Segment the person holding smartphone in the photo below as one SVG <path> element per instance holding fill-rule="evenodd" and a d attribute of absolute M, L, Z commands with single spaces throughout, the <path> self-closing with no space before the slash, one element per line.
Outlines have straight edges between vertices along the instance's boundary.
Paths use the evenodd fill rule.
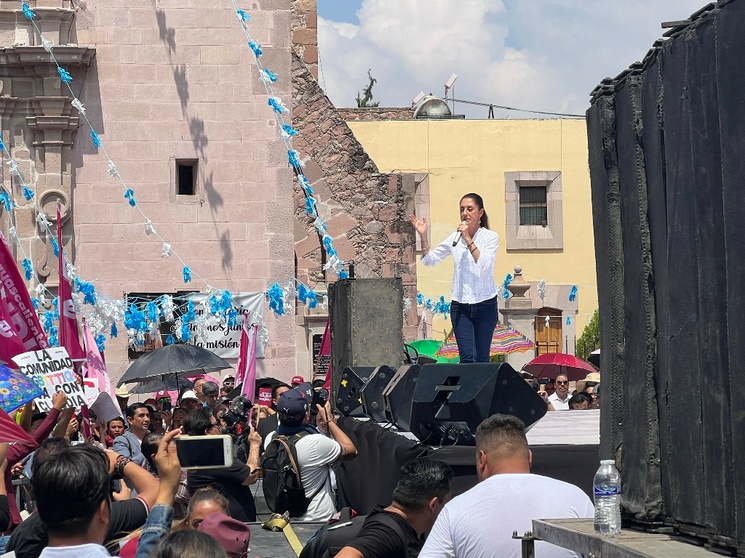
<path fill-rule="evenodd" d="M 210 486 L 217 490 L 228 499 L 230 514 L 233 518 L 243 522 L 256 521 L 256 507 L 249 485 L 254 484 L 258 479 L 260 451 L 262 437 L 252 429 L 248 437 L 249 450 L 248 457 L 245 463 L 234 457 L 231 466 L 224 468 L 189 470 L 187 474 L 187 484 L 190 494 L 194 494 L 199 488 Z M 219 423 L 209 408 L 203 407 L 190 411 L 186 416 L 183 423 L 183 432 L 189 436 L 220 435 Z"/>
<path fill-rule="evenodd" d="M 413 213 L 408 217 L 421 239 L 422 263 L 426 266 L 432 266 L 442 261 L 448 256 L 453 256 L 454 268 L 451 297 L 451 320 L 457 343 L 461 362 L 489 362 L 491 341 L 497 321 L 497 289 L 494 279 L 494 266 L 499 243 L 499 235 L 488 228 L 488 219 L 481 196 L 475 193 L 468 193 L 461 198 L 459 209 L 461 221 L 454 232 L 431 251 L 427 235 L 427 218 L 418 219 Z"/>

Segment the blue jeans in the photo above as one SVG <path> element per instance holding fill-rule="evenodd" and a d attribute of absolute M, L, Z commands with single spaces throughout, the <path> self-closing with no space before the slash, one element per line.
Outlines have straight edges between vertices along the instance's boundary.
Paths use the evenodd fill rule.
<path fill-rule="evenodd" d="M 473 304 L 466 304 L 451 300 L 451 319 L 458 347 L 461 363 L 470 362 L 490 362 L 490 349 L 492 338 L 497 322 L 497 297 L 485 301 Z"/>

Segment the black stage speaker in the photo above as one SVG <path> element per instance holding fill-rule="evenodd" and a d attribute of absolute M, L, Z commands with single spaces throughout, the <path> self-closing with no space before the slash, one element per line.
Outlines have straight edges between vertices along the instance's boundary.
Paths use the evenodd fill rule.
<path fill-rule="evenodd" d="M 388 366 L 378 366 L 371 374 L 361 390 L 363 413 L 376 422 L 386 422 L 386 418 L 384 410 L 384 403 L 383 392 L 394 376 L 396 371 Z"/>
<path fill-rule="evenodd" d="M 336 400 L 342 372 L 346 367 L 370 367 L 386 365 L 396 368 L 403 363 L 403 289 L 401 279 L 348 279 L 329 284 L 329 313 L 330 317 L 332 364 L 332 401 Z"/>
<path fill-rule="evenodd" d="M 547 405 L 526 381 L 507 363 L 470 363 L 466 364 L 432 364 L 423 366 L 414 390 L 410 424 L 410 430 L 421 441 L 430 445 L 475 445 L 474 435 L 477 427 L 483 420 L 496 413 L 509 414 L 518 417 L 529 427 L 547 413 Z"/>
<path fill-rule="evenodd" d="M 403 431 L 410 431 L 410 424 L 412 400 L 415 386 L 422 367 L 418 364 L 401 366 L 383 391 L 384 407 L 385 416 L 388 422 L 396 425 L 396 427 Z"/>
<path fill-rule="evenodd" d="M 376 367 L 361 367 L 345 367 L 341 375 L 339 387 L 335 398 L 336 408 L 345 416 L 365 416 L 362 407 L 362 389 L 368 379 L 376 369 Z"/>

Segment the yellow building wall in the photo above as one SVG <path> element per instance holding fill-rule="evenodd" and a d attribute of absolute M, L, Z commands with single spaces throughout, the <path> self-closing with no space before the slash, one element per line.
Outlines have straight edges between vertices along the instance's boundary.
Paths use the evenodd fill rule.
<path fill-rule="evenodd" d="M 594 310 L 598 307 L 586 127 L 585 119 L 548 119 L 544 120 L 422 120 L 400 121 L 351 121 L 347 124 L 382 172 L 429 173 L 431 243 L 437 244 L 454 230 L 459 222 L 459 201 L 464 194 L 473 191 L 483 197 L 491 228 L 500 234 L 500 245 L 495 268 L 495 279 L 500 284 L 516 265 L 522 265 L 526 281 L 544 280 L 549 284 L 578 285 L 579 313 L 576 317 L 576 331 L 579 338 Z M 562 172 L 563 236 L 563 251 L 506 251 L 505 171 L 554 171 Z M 449 301 L 452 278 L 452 258 L 433 267 L 417 266 L 418 288 L 423 295 L 434 299 L 442 294 Z M 433 325 L 434 338 L 441 338 L 443 330 L 449 330 L 449 321 L 438 318 Z"/>

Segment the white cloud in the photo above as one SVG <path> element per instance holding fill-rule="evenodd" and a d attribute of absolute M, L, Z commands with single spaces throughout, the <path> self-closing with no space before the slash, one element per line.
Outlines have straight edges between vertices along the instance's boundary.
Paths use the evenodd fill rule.
<path fill-rule="evenodd" d="M 699 0 L 468 0 L 363 0 L 359 12 L 359 25 L 335 22 L 319 18 L 319 39 L 322 67 L 321 82 L 333 102 L 339 107 L 356 106 L 355 97 L 367 83 L 367 69 L 378 80 L 373 90 L 374 98 L 384 106 L 406 106 L 420 90 L 442 96 L 444 83 L 453 71 L 459 76 L 454 90 L 457 98 L 531 109 L 582 114 L 589 105 L 589 93 L 604 77 L 616 75 L 636 60 L 640 60 L 663 31 L 659 26 L 662 21 L 685 19 L 702 5 Z M 471 117 L 486 118 L 486 109 L 457 105 L 458 112 L 465 112 Z M 508 113 L 513 117 L 525 117 L 525 113 Z"/>

